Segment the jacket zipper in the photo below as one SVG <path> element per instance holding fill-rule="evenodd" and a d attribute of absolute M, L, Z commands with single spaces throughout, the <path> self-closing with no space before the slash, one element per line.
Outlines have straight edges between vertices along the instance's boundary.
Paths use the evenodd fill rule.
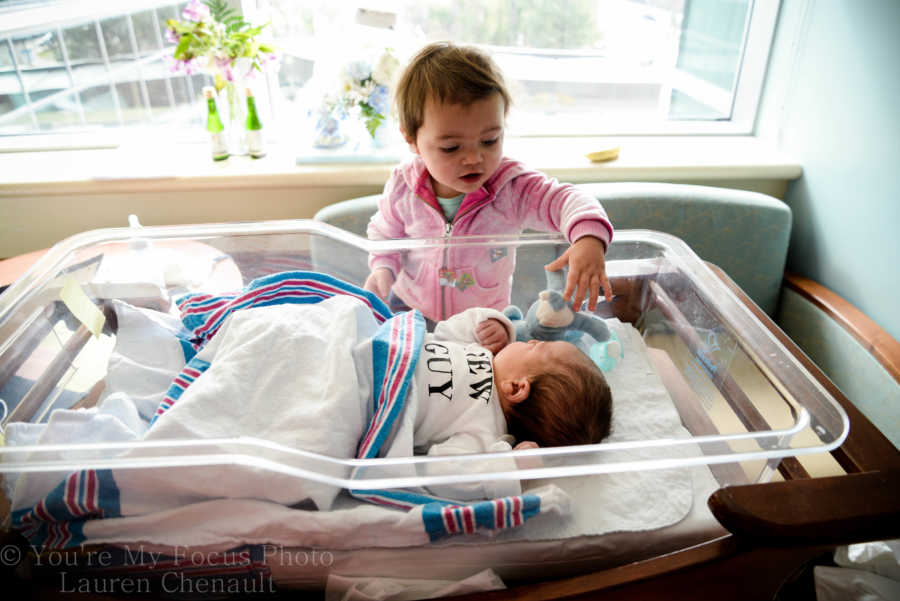
<path fill-rule="evenodd" d="M 446 272 L 449 268 L 448 264 L 449 252 L 448 242 L 452 234 L 453 226 L 459 221 L 462 216 L 471 212 L 474 209 L 471 207 L 462 214 L 458 214 L 454 216 L 453 220 L 448 222 L 441 211 L 438 212 L 445 220 L 443 237 L 444 243 L 442 271 Z M 440 296 L 441 298 L 441 319 L 444 320 L 448 319 L 447 312 L 448 300 L 446 295 L 448 286 L 442 286 L 438 279 L 438 286 L 441 290 Z M 482 206 L 485 203 L 480 203 L 478 207 Z"/>
<path fill-rule="evenodd" d="M 448 243 L 452 234 L 453 222 L 451 221 L 445 223 L 444 234 L 443 264 L 442 271 L 446 272 L 448 268 L 449 248 Z M 441 289 L 441 320 L 447 320 L 447 300 L 446 296 L 448 286 L 441 285 L 439 280 L 438 284 Z"/>

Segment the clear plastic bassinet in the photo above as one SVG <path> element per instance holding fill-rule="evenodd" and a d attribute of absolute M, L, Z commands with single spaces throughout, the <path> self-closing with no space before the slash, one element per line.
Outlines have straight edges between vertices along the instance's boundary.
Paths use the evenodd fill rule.
<path fill-rule="evenodd" d="M 634 325 L 648 347 L 663 350 L 692 394 L 676 407 L 689 437 L 626 440 L 589 445 L 518 451 L 516 457 L 539 456 L 542 461 L 514 464 L 494 455 L 356 460 L 343 457 L 328 457 L 254 438 L 153 442 L 137 456 L 118 456 L 141 442 L 0 447 L 0 472 L 18 472 L 161 466 L 190 470 L 194 465 L 241 464 L 350 488 L 388 488 L 490 479 L 533 479 L 709 464 L 720 485 L 767 481 L 782 458 L 828 451 L 839 446 L 848 433 L 848 417 L 836 402 L 760 322 L 711 269 L 677 238 L 652 231 L 619 230 L 607 256 L 607 269 L 616 295 L 612 302 L 601 302 L 596 314 Z M 86 232 L 60 242 L 0 297 L 0 395 L 7 411 L 3 422 L 45 422 L 53 409 L 91 406 L 104 379 L 117 332 L 109 303 L 114 297 L 139 306 L 168 312 L 179 294 L 188 291 L 216 292 L 237 289 L 260 276 L 287 270 L 313 270 L 361 286 L 367 275 L 368 250 L 409 250 L 447 245 L 443 239 L 371 242 L 318 221 L 292 220 L 255 223 L 109 229 Z M 543 267 L 567 247 L 561 236 L 527 233 L 516 237 L 473 237 L 456 239 L 451 244 L 513 249 L 517 257 L 511 303 L 526 309 L 546 284 Z M 86 297 L 107 318 L 96 336 L 76 308 Z M 453 462 L 455 472 L 424 475 L 426 463 Z"/>

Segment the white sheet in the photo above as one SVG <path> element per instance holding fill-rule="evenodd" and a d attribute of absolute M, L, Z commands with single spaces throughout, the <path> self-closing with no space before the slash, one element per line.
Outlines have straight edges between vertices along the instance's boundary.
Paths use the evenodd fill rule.
<path fill-rule="evenodd" d="M 199 546 L 224 549 L 243 543 L 345 549 L 375 546 L 403 546 L 423 544 L 419 516 L 363 504 L 342 495 L 337 498 L 334 512 L 319 512 L 294 509 L 275 503 L 234 499 L 209 500 L 138 517 L 95 520 L 87 524 L 92 542 L 135 542 L 126 533 L 130 531 L 146 532 L 139 540 L 160 545 Z M 498 540 L 548 540 L 621 531 L 653 530 L 679 521 L 690 510 L 692 501 L 691 477 L 687 469 L 557 479 L 527 483 L 528 490 L 541 496 L 545 514 L 535 517 L 523 527 L 499 534 Z M 609 325 L 616 329 L 625 347 L 625 358 L 609 375 L 615 405 L 612 440 L 686 436 L 668 394 L 650 367 L 639 335 L 631 326 L 612 319 Z M 152 480 L 146 470 L 134 470 L 131 475 L 144 491 Z M 117 341 L 117 353 L 129 353 L 118 345 L 134 338 L 123 334 Z M 467 537 L 472 544 L 486 541 L 486 536 Z M 416 522 L 415 532 L 404 527 L 411 520 Z M 190 471 L 185 471 L 185 481 L 191 481 Z M 203 528 L 189 527 L 202 521 Z M 127 388 L 115 392 L 128 395 Z"/>

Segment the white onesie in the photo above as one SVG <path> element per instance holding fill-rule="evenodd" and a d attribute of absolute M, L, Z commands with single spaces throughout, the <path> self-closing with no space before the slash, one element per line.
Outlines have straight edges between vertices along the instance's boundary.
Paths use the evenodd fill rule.
<path fill-rule="evenodd" d="M 408 411 L 415 411 L 414 444 L 417 454 L 448 455 L 508 451 L 512 448 L 494 379 L 491 352 L 479 344 L 475 333 L 478 325 L 488 319 L 497 319 L 506 327 L 509 342 L 515 341 L 515 330 L 508 318 L 498 311 L 487 308 L 471 308 L 437 324 L 433 333 L 426 333 L 407 401 Z M 434 493 L 457 499 L 492 498 L 520 494 L 520 485 L 516 480 L 496 480 L 492 482 L 435 486 L 429 487 Z M 428 474 L 447 473 L 461 469 L 460 465 L 429 464 Z"/>

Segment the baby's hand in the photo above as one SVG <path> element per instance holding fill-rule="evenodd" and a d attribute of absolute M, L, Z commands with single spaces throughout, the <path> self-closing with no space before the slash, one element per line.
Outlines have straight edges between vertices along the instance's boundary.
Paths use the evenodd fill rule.
<path fill-rule="evenodd" d="M 541 456 L 524 456 L 522 457 L 517 457 L 515 460 L 517 467 L 521 469 L 528 469 L 545 467 Z M 518 450 L 533 449 L 540 448 L 538 444 L 532 441 L 522 441 L 515 446 L 512 450 Z"/>
<path fill-rule="evenodd" d="M 580 310 L 583 301 L 587 296 L 588 302 L 588 310 L 593 312 L 596 308 L 601 287 L 608 302 L 612 300 L 612 289 L 605 271 L 605 252 L 603 243 L 598 238 L 591 236 L 584 236 L 571 245 L 562 255 L 544 268 L 550 271 L 556 271 L 568 264 L 569 268 L 563 299 L 567 303 L 575 292 L 574 301 L 572 305 L 575 311 Z"/>
<path fill-rule="evenodd" d="M 395 281 L 394 273 L 389 268 L 383 267 L 379 267 L 372 272 L 367 278 L 364 284 L 364 289 L 373 292 L 386 302 L 391 289 Z"/>
<path fill-rule="evenodd" d="M 496 354 L 508 344 L 509 335 L 505 326 L 497 319 L 490 318 L 479 323 L 476 328 L 476 336 L 479 343 L 494 354 Z"/>

